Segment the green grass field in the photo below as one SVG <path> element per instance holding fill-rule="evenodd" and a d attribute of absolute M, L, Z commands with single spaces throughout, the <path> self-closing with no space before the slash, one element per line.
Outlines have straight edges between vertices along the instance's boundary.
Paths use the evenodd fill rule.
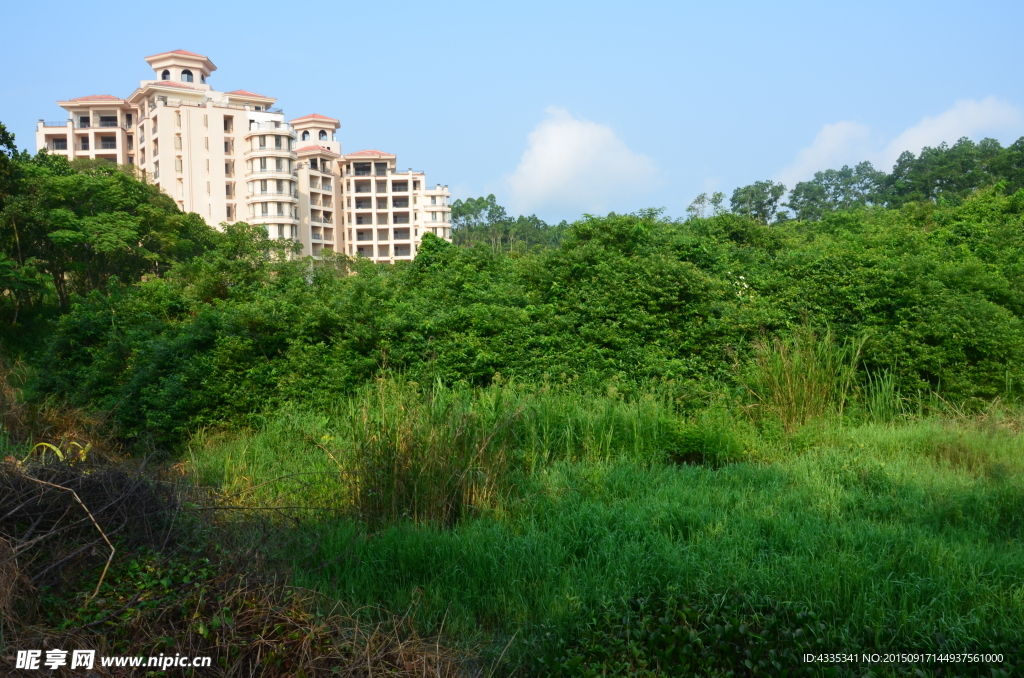
<path fill-rule="evenodd" d="M 503 387 L 475 391 L 438 389 L 422 396 L 412 384 L 375 385 L 328 413 L 284 412 L 244 435 L 197 437 L 191 461 L 201 481 L 216 486 L 234 503 L 325 508 L 283 542 L 299 584 L 322 591 L 351 609 L 363 606 L 414 615 L 418 628 L 478 653 L 502 672 L 516 670 L 573 675 L 657 675 L 681 664 L 665 653 L 667 640 L 611 652 L 613 627 L 641 603 L 663 608 L 669 598 L 710 614 L 728 608 L 737 625 L 757 626 L 774 609 L 813 614 L 812 645 L 792 645 L 822 651 L 982 651 L 1018 642 L 1024 618 L 1024 488 L 1021 484 L 1024 444 L 1014 431 L 1014 418 L 994 412 L 976 418 L 903 418 L 893 423 L 819 418 L 789 434 L 765 421 L 756 426 L 737 412 L 719 409 L 688 417 L 674 416 L 671 404 L 656 397 L 591 396 Z M 764 640 L 762 649 L 785 642 Z"/>

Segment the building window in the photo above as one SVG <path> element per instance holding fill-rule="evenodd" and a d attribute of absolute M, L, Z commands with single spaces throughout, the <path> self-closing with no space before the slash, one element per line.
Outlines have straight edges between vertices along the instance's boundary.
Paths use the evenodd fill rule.
<path fill-rule="evenodd" d="M 81 137 L 81 142 L 80 149 L 84 151 L 90 150 L 89 149 L 89 138 L 87 137 Z"/>
<path fill-rule="evenodd" d="M 178 172 L 182 172 L 182 159 L 180 158 L 175 158 L 175 170 Z"/>
<path fill-rule="evenodd" d="M 319 140 L 321 140 L 325 141 L 328 139 L 327 132 L 322 130 L 319 133 Z"/>
<path fill-rule="evenodd" d="M 233 116 L 224 116 L 224 122 L 223 127 L 225 132 L 233 132 Z"/>
<path fill-rule="evenodd" d="M 193 75 L 191 71 L 186 69 L 181 72 L 181 82 L 193 82 Z"/>
<path fill-rule="evenodd" d="M 105 137 L 100 137 L 100 149 L 116 149 L 116 137 Z"/>
<path fill-rule="evenodd" d="M 67 150 L 67 138 L 57 138 L 53 140 L 53 150 Z"/>
<path fill-rule="evenodd" d="M 228 221 L 233 221 L 234 206 L 229 203 L 226 207 L 226 217 Z"/>
<path fill-rule="evenodd" d="M 263 111 L 264 109 L 265 108 L 261 105 L 256 105 L 258 106 L 254 106 L 254 110 L 257 111 Z"/>
<path fill-rule="evenodd" d="M 200 80 L 201 84 L 205 84 L 206 83 L 206 79 L 205 74 L 201 74 L 200 76 Z"/>
<path fill-rule="evenodd" d="M 302 140 L 305 141 L 310 139 L 310 135 L 308 131 L 304 131 L 302 134 Z"/>
<path fill-rule="evenodd" d="M 436 200 L 437 200 L 436 196 L 431 196 L 431 203 L 432 205 L 436 205 L 437 204 Z"/>
<path fill-rule="evenodd" d="M 263 202 L 262 204 L 261 202 L 261 212 L 263 216 L 267 216 L 269 213 L 268 204 L 267 202 Z"/>
<path fill-rule="evenodd" d="M 170 71 L 168 70 L 164 70 L 161 75 L 161 80 L 168 81 L 170 80 Z"/>

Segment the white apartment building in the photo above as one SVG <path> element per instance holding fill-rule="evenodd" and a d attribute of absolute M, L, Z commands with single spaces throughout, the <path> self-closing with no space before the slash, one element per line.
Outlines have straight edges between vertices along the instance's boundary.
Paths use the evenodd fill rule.
<path fill-rule="evenodd" d="M 448 188 L 439 185 L 427 191 L 424 173 L 394 171 L 396 156 L 371 150 L 344 155 L 337 137 L 340 121 L 317 113 L 287 121 L 281 109 L 274 107 L 276 99 L 246 90 L 217 91 L 207 82 L 217 67 L 205 56 L 181 49 L 146 57 L 155 74 L 124 100 L 112 95 L 92 95 L 57 102 L 69 114 L 66 121 L 37 123 L 36 147 L 72 158 L 98 158 L 136 166 L 141 176 L 171 196 L 182 210 L 199 213 L 211 226 L 239 221 L 264 225 L 270 237 L 299 241 L 304 255 L 320 256 L 326 250 L 388 262 L 414 258 L 423 233 L 430 232 L 451 240 Z M 367 181 L 373 181 L 373 206 L 367 211 L 353 205 L 352 196 L 367 187 Z M 377 228 L 352 230 L 366 221 Z M 343 204 L 345 222 L 352 225 L 342 229 Z"/>
<path fill-rule="evenodd" d="M 378 261 L 391 261 L 412 259 L 416 255 L 422 235 L 429 232 L 451 241 L 450 200 L 448 188 L 437 185 L 431 189 L 427 188 L 425 174 L 411 169 L 401 173 L 396 169 L 396 155 L 374 150 L 366 150 L 342 156 L 345 185 L 345 238 L 347 254 L 372 258 Z"/>

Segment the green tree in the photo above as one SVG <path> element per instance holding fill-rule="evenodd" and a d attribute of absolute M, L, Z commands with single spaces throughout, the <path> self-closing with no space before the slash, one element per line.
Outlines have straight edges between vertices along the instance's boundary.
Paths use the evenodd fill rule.
<path fill-rule="evenodd" d="M 734 213 L 749 217 L 758 221 L 763 224 L 771 223 L 781 216 L 778 211 L 779 203 L 786 191 L 785 185 L 768 180 L 755 182 L 754 184 L 735 189 L 731 198 L 731 208 Z"/>
<path fill-rule="evenodd" d="M 104 289 L 109 279 L 115 276 L 125 282 L 139 281 L 144 275 L 160 275 L 171 262 L 187 259 L 214 246 L 218 236 L 197 214 L 182 214 L 173 201 L 156 187 L 137 180 L 129 168 L 119 168 L 111 164 L 69 162 L 64 158 L 43 153 L 35 157 L 15 159 L 14 181 L 0 213 L 0 221 L 5 227 L 0 235 L 0 250 L 20 266 L 30 266 L 49 277 L 60 308 L 68 309 L 71 295 Z"/>
<path fill-rule="evenodd" d="M 852 168 L 844 166 L 839 170 L 828 170 L 816 172 L 812 180 L 797 183 L 790 195 L 789 202 L 784 205 L 794 210 L 797 218 L 803 221 L 816 221 L 821 219 L 826 213 L 843 209 L 851 209 L 874 203 L 879 199 L 886 175 L 873 167 L 870 162 L 864 161 Z"/>

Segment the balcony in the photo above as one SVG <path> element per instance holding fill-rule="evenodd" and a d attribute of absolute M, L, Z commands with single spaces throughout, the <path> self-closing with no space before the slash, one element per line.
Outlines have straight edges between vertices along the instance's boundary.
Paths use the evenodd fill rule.
<path fill-rule="evenodd" d="M 294 170 L 290 171 L 286 168 L 278 169 L 273 167 L 261 168 L 257 167 L 247 171 L 246 176 L 250 176 L 254 174 L 284 174 L 294 177 L 298 175 Z"/>
<path fill-rule="evenodd" d="M 296 192 L 269 190 L 262 190 L 246 194 L 248 198 L 253 198 L 259 196 L 285 196 L 294 199 L 298 199 L 298 193 Z"/>
<path fill-rule="evenodd" d="M 287 123 L 263 122 L 265 123 L 250 123 L 249 132 L 270 132 L 283 135 L 294 136 L 296 133 L 293 127 Z"/>
<path fill-rule="evenodd" d="M 372 231 L 364 230 L 357 230 L 356 233 L 356 241 L 373 241 Z"/>
<path fill-rule="evenodd" d="M 332 184 L 328 183 L 323 183 L 320 188 L 320 190 L 327 192 L 331 192 L 332 190 Z"/>
<path fill-rule="evenodd" d="M 101 139 L 99 149 L 104 150 L 116 150 L 117 146 L 116 139 L 111 139 L 109 140 L 105 139 Z"/>
<path fill-rule="evenodd" d="M 403 229 L 394 229 L 393 239 L 397 241 L 402 240 L 410 240 L 410 229 L 405 228 Z"/>
<path fill-rule="evenodd" d="M 393 208 L 409 208 L 409 200 L 406 196 L 406 198 L 394 198 L 392 202 Z"/>
<path fill-rule="evenodd" d="M 362 184 L 356 183 L 354 193 L 371 193 L 371 187 L 367 184 Z"/>
<path fill-rule="evenodd" d="M 311 236 L 312 240 L 318 240 L 322 241 L 323 239 L 320 233 L 312 233 Z"/>
<path fill-rule="evenodd" d="M 393 223 L 397 225 L 398 224 L 409 224 L 410 222 L 408 213 L 396 213 L 393 217 Z"/>

